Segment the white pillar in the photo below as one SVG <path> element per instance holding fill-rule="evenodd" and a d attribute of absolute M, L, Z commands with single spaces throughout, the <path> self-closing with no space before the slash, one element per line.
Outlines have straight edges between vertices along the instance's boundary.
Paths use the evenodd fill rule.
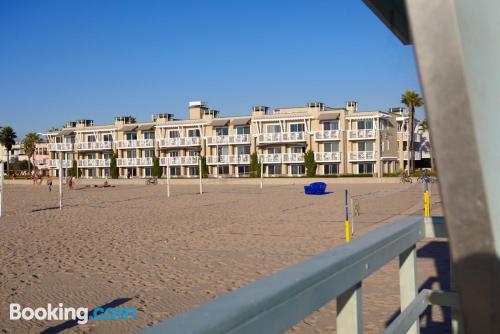
<path fill-rule="evenodd" d="M 59 157 L 59 206 L 60 210 L 62 210 L 63 204 L 63 177 L 62 172 L 63 170 L 62 165 L 63 161 L 62 159 L 62 155 L 60 152 Z"/>
<path fill-rule="evenodd" d="M 416 297 L 418 293 L 418 286 L 416 268 L 416 247 L 415 245 L 400 254 L 399 259 L 400 298 L 401 311 L 403 311 Z M 412 325 L 407 332 L 407 334 L 420 334 L 418 319 Z"/>
<path fill-rule="evenodd" d="M 261 160 L 260 167 L 260 189 L 263 189 L 263 163 Z"/>
<path fill-rule="evenodd" d="M 170 195 L 170 158 L 171 157 L 167 156 L 167 196 L 169 199 Z"/>
<path fill-rule="evenodd" d="M 339 296 L 336 301 L 337 307 L 337 317 L 336 321 L 337 327 L 337 333 L 342 334 L 358 334 L 363 333 L 362 308 L 361 292 L 362 286 L 360 282 L 357 285 L 351 288 Z"/>
<path fill-rule="evenodd" d="M 202 162 L 200 157 L 198 157 L 199 161 L 199 193 L 201 194 L 203 193 L 202 178 Z"/>

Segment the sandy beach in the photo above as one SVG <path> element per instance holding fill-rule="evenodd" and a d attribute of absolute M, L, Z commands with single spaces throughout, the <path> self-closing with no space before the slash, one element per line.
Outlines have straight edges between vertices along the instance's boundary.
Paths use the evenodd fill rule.
<path fill-rule="evenodd" d="M 355 217 L 355 238 L 404 216 L 423 215 L 422 185 L 380 184 L 329 184 L 330 194 L 322 196 L 305 196 L 301 185 L 271 184 L 260 190 L 257 184 L 239 184 L 230 182 L 211 183 L 204 187 L 205 193 L 199 196 L 197 184 L 172 184 L 171 197 L 167 199 L 165 186 L 128 185 L 122 182 L 111 188 L 89 188 L 77 183 L 74 190 L 65 192 L 63 210 L 58 210 L 58 190 L 49 193 L 46 185 L 5 185 L 4 215 L 0 220 L 0 301 L 0 330 L 4 333 L 62 332 L 67 333 L 121 333 L 134 332 L 243 286 L 343 243 L 344 231 L 343 191 L 347 188 L 352 195 L 373 194 L 360 202 L 360 216 Z M 35 307 L 61 303 L 69 306 L 94 308 L 104 305 L 136 307 L 138 319 L 126 321 L 93 321 L 83 325 L 62 321 L 9 321 L 9 303 L 18 303 L 24 306 Z M 393 261 L 364 282 L 363 301 L 365 329 L 367 333 L 380 333 L 399 307 L 398 261 Z M 446 269 L 447 253 L 446 245 L 441 239 L 419 243 L 418 272 L 420 284 L 435 288 L 447 288 L 435 279 L 438 270 Z M 335 305 L 333 301 L 289 330 L 290 333 L 335 333 Z M 424 316 L 422 333 L 443 332 L 441 308 L 435 307 Z M 442 210 L 437 187 L 432 187 L 432 214 L 441 216 Z"/>

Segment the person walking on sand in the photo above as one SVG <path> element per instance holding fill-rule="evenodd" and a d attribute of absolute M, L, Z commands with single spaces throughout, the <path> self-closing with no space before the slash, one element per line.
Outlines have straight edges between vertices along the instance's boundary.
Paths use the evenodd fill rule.
<path fill-rule="evenodd" d="M 67 180 L 67 184 L 70 190 L 74 189 L 73 188 L 73 177 L 71 176 L 69 176 Z"/>
<path fill-rule="evenodd" d="M 52 177 L 50 176 L 48 176 L 47 183 L 49 191 L 50 193 L 52 189 L 53 180 L 52 182 Z"/>

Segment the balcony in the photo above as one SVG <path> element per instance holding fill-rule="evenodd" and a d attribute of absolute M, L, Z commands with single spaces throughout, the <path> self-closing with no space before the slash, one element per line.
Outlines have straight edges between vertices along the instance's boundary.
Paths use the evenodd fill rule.
<path fill-rule="evenodd" d="M 48 151 L 73 151 L 73 143 L 49 143 L 47 147 Z"/>
<path fill-rule="evenodd" d="M 112 142 L 110 141 L 104 141 L 100 142 L 80 142 L 76 144 L 76 146 L 77 150 L 81 151 L 85 151 L 85 150 L 89 151 L 104 150 L 111 150 L 112 148 Z"/>
<path fill-rule="evenodd" d="M 116 141 L 116 147 L 119 149 L 143 148 L 150 148 L 154 147 L 154 139 L 140 139 L 138 140 L 124 140 Z"/>
<path fill-rule="evenodd" d="M 349 155 L 349 160 L 350 162 L 367 161 L 375 161 L 377 157 L 377 152 L 375 151 L 359 151 L 355 152 L 350 152 Z"/>
<path fill-rule="evenodd" d="M 207 143 L 209 145 L 220 145 L 241 144 L 250 144 L 251 140 L 250 139 L 250 135 L 248 134 L 241 134 L 239 135 L 222 135 L 216 136 L 206 137 Z"/>
<path fill-rule="evenodd" d="M 370 140 L 376 139 L 376 130 L 374 129 L 361 129 L 357 130 L 348 130 L 348 139 L 353 140 Z"/>
<path fill-rule="evenodd" d="M 258 135 L 258 143 L 261 144 L 276 143 L 299 142 L 305 142 L 307 138 L 306 132 L 285 132 L 281 133 L 263 133 Z"/>
<path fill-rule="evenodd" d="M 314 133 L 314 139 L 317 141 L 336 140 L 340 140 L 341 138 L 341 131 L 339 130 L 329 130 L 325 131 L 319 131 Z"/>
<path fill-rule="evenodd" d="M 283 159 L 282 158 L 282 154 L 278 153 L 279 154 L 265 154 L 259 155 L 259 161 L 262 163 L 281 163 Z"/>
<path fill-rule="evenodd" d="M 191 165 L 198 165 L 199 161 L 199 157 L 197 156 L 179 156 L 175 157 L 161 157 L 159 163 L 162 166 L 168 166 L 166 165 L 172 166 Z M 167 165 L 167 160 L 168 160 L 168 164 Z"/>
<path fill-rule="evenodd" d="M 59 159 L 48 159 L 48 167 L 53 168 L 59 168 Z M 72 160 L 62 160 L 62 168 L 72 168 Z"/>
<path fill-rule="evenodd" d="M 246 154 L 243 154 L 239 155 L 226 155 L 212 156 L 208 156 L 206 157 L 206 161 L 207 165 L 228 164 L 249 164 L 250 162 L 250 155 Z"/>
<path fill-rule="evenodd" d="M 81 160 L 78 160 L 77 165 L 80 168 L 86 168 L 105 167 L 110 167 L 110 159 L 85 159 Z"/>
<path fill-rule="evenodd" d="M 303 163 L 304 161 L 304 153 L 286 153 L 282 155 L 282 159 L 283 163 Z"/>
<path fill-rule="evenodd" d="M 422 153 L 419 151 L 415 151 L 413 152 L 414 160 L 421 160 L 422 158 Z M 404 151 L 403 154 L 404 160 L 408 160 L 408 151 Z"/>
<path fill-rule="evenodd" d="M 200 146 L 201 141 L 200 137 L 177 137 L 175 138 L 163 138 L 158 140 L 159 146 L 163 148 L 168 147 L 183 147 L 196 146 Z"/>
<path fill-rule="evenodd" d="M 341 160 L 341 152 L 316 152 L 315 155 L 315 161 L 318 162 L 340 162 Z"/>
<path fill-rule="evenodd" d="M 118 168 L 119 167 L 134 167 L 147 166 L 151 166 L 153 165 L 153 161 L 151 157 L 146 157 L 148 158 L 120 158 L 116 160 Z"/>

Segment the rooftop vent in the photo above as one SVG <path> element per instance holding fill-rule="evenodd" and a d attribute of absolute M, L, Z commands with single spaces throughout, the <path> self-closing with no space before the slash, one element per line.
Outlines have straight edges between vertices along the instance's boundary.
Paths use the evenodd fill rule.
<path fill-rule="evenodd" d="M 210 115 L 214 118 L 218 117 L 220 112 L 219 110 L 211 109 L 205 109 L 204 111 L 204 115 Z"/>
<path fill-rule="evenodd" d="M 320 102 L 311 102 L 307 104 L 307 107 L 310 108 L 318 108 L 322 110 L 324 109 L 324 103 Z"/>
<path fill-rule="evenodd" d="M 346 104 L 347 109 L 350 111 L 357 111 L 358 109 L 358 103 L 355 101 L 347 101 Z"/>
<path fill-rule="evenodd" d="M 201 100 L 199 101 L 190 101 L 189 104 L 189 108 L 194 107 L 207 107 L 207 102 L 205 101 L 201 101 Z"/>
<path fill-rule="evenodd" d="M 66 123 L 64 127 L 67 128 L 71 128 L 76 127 L 77 122 L 73 121 L 70 121 L 66 122 Z"/>
<path fill-rule="evenodd" d="M 391 107 L 393 108 L 389 108 L 389 112 L 392 113 L 401 113 L 401 115 L 404 111 L 404 108 L 402 107 Z"/>
<path fill-rule="evenodd" d="M 115 117 L 115 122 L 123 122 L 125 124 L 131 124 L 136 123 L 136 121 L 135 117 L 129 116 L 119 116 Z"/>
<path fill-rule="evenodd" d="M 78 119 L 76 123 L 79 125 L 84 125 L 86 127 L 92 126 L 94 125 L 94 121 L 93 120 L 81 119 L 79 121 Z"/>
<path fill-rule="evenodd" d="M 271 113 L 269 111 L 269 107 L 265 106 L 254 106 L 252 109 L 253 112 L 261 113 L 261 112 L 267 115 L 267 114 Z"/>
<path fill-rule="evenodd" d="M 167 119 L 165 120 L 169 121 L 173 120 L 173 116 L 175 115 L 168 113 L 159 113 L 161 114 L 156 114 L 152 115 L 152 121 L 154 122 L 160 119 Z"/>

